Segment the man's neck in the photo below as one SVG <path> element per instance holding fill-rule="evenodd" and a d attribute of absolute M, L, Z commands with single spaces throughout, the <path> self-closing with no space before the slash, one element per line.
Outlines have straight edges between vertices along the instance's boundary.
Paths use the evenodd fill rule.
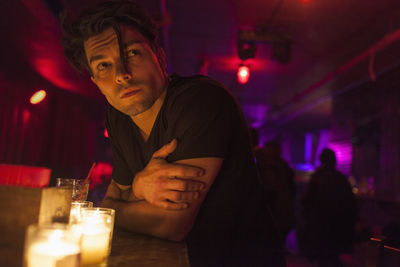
<path fill-rule="evenodd" d="M 144 112 L 135 116 L 130 116 L 132 120 L 137 126 L 140 130 L 140 132 L 144 141 L 147 141 L 154 125 L 155 121 L 164 101 L 166 94 L 167 90 L 165 89 L 160 96 L 154 103 L 152 107 Z"/>

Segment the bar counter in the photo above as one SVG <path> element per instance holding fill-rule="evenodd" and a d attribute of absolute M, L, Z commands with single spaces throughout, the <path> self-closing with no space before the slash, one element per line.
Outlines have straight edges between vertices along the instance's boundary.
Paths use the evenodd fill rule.
<path fill-rule="evenodd" d="M 158 267 L 190 267 L 187 250 L 186 242 L 172 242 L 144 235 L 128 232 L 115 227 L 114 232 L 111 254 L 108 260 L 108 267 L 140 266 L 147 267 L 145 266 Z"/>
<path fill-rule="evenodd" d="M 26 228 L 30 225 L 38 222 L 41 199 L 43 189 L 25 187 L 0 185 L 0 266 L 13 267 L 21 267 L 22 261 Z M 114 231 L 111 252 L 108 261 L 108 267 L 141 266 L 162 267 L 190 267 L 189 263 L 186 242 L 172 242 L 148 236 L 124 231 L 115 226 Z"/>

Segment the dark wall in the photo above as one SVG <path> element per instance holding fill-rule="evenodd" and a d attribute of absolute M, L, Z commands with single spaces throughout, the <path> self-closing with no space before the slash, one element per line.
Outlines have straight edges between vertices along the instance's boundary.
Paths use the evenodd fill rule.
<path fill-rule="evenodd" d="M 391 200 L 400 200 L 400 194 L 396 193 L 400 191 L 400 95 L 400 66 L 377 77 L 377 81 L 369 81 L 334 98 L 333 107 L 333 121 L 332 128 L 339 129 L 343 133 L 351 138 L 353 145 L 352 173 L 359 182 L 365 178 L 373 177 L 376 191 L 376 196 L 380 198 Z"/>

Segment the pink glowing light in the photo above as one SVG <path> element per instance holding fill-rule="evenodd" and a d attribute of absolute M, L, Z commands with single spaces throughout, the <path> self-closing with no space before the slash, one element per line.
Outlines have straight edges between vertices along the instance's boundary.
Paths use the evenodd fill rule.
<path fill-rule="evenodd" d="M 238 70 L 237 75 L 239 83 L 243 84 L 247 83 L 249 79 L 250 73 L 249 67 L 242 65 L 244 66 L 240 66 Z"/>

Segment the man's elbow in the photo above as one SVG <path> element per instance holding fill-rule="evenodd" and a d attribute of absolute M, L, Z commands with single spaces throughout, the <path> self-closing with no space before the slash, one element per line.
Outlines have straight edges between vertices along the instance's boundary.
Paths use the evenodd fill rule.
<path fill-rule="evenodd" d="M 164 232 L 165 234 L 162 238 L 172 241 L 179 242 L 184 241 L 191 230 L 193 226 L 193 224 L 188 224 L 190 225 L 178 226 L 180 225 L 175 225 L 175 227 L 171 228 Z"/>
<path fill-rule="evenodd" d="M 100 206 L 100 207 L 107 208 L 115 208 L 115 205 L 116 199 L 115 199 L 111 197 L 106 197 L 101 201 Z"/>
<path fill-rule="evenodd" d="M 172 235 L 168 235 L 168 237 L 166 237 L 167 240 L 177 242 L 181 242 L 185 240 L 187 236 L 188 233 L 176 233 Z"/>

